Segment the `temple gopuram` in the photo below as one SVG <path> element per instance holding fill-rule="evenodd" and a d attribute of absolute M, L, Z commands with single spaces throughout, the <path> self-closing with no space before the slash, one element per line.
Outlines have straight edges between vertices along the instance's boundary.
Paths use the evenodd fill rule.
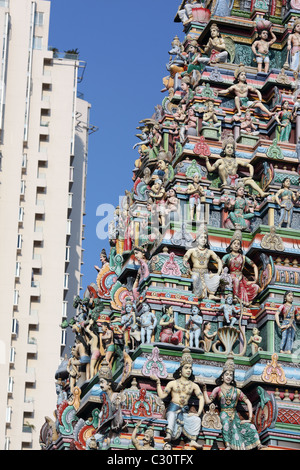
<path fill-rule="evenodd" d="M 132 185 L 121 199 L 109 228 L 110 253 L 102 249 L 99 265 L 83 296 L 74 298 L 74 316 L 61 326 L 73 331 L 74 341 L 70 355 L 59 366 L 54 380 L 57 392 L 57 408 L 48 415 L 40 431 L 40 447 L 45 450 L 154 450 L 158 451 L 241 450 L 300 450 L 300 80 L 300 0 L 208 0 L 206 4 L 191 0 L 185 0 L 178 6 L 175 1 L 174 32 L 166 55 L 167 67 L 162 73 L 162 101 L 137 123 L 138 134 L 132 151 L 134 165 Z"/>

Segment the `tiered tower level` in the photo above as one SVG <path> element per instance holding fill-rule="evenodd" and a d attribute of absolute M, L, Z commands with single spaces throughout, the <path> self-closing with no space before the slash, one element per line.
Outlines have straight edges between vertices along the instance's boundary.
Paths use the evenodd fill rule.
<path fill-rule="evenodd" d="M 40 435 L 42 447 L 48 449 L 193 449 L 300 449 L 300 443 L 300 196 L 299 187 L 300 89 L 298 74 L 300 63 L 300 1 L 215 0 L 205 5 L 192 1 L 182 1 L 174 21 L 183 25 L 183 34 L 170 39 L 170 61 L 162 84 L 163 100 L 150 118 L 141 119 L 134 154 L 133 187 L 126 192 L 110 226 L 110 253 L 102 252 L 96 280 L 89 285 L 83 298 L 75 298 L 74 320 L 61 326 L 74 329 L 75 339 L 72 355 L 61 364 L 56 375 L 58 400 L 55 418 L 47 418 Z"/>

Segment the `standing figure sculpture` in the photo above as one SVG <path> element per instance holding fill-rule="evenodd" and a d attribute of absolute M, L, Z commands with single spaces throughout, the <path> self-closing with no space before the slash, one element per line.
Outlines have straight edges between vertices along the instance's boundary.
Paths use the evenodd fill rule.
<path fill-rule="evenodd" d="M 189 195 L 190 220 L 193 221 L 195 213 L 196 213 L 196 221 L 200 221 L 201 215 L 201 202 L 202 198 L 205 198 L 205 194 L 204 190 L 201 185 L 200 181 L 200 177 L 197 173 L 193 178 L 193 182 L 189 184 L 186 190 L 185 189 L 185 194 Z"/>
<path fill-rule="evenodd" d="M 275 43 L 277 39 L 272 29 L 271 23 L 269 28 L 263 28 L 259 30 L 258 37 L 252 45 L 252 50 L 255 56 L 256 61 L 258 66 L 258 72 L 262 72 L 262 68 L 264 63 L 264 73 L 268 73 L 269 69 L 270 60 L 269 55 L 269 50 L 271 46 Z"/>
<path fill-rule="evenodd" d="M 202 329 L 203 318 L 200 314 L 200 308 L 195 305 L 193 305 L 191 311 L 191 315 L 188 320 L 186 324 L 186 327 L 189 331 L 189 346 L 192 347 L 198 348 Z"/>
<path fill-rule="evenodd" d="M 300 191 L 295 192 L 290 189 L 291 181 L 289 177 L 286 177 L 282 183 L 282 188 L 275 194 L 274 198 L 280 208 L 280 215 L 278 225 L 280 228 L 284 222 L 287 228 L 290 228 L 292 223 L 294 205 L 299 199 L 300 195 Z"/>
<path fill-rule="evenodd" d="M 202 449 L 202 446 L 197 443 L 197 439 L 200 431 L 201 424 L 201 420 L 200 416 L 202 413 L 204 405 L 204 398 L 199 386 L 194 382 L 195 378 L 192 372 L 192 366 L 193 362 L 189 350 L 185 349 L 183 353 L 179 368 L 174 372 L 173 377 L 175 379 L 170 381 L 163 390 L 161 386 L 160 379 L 156 376 L 151 377 L 156 383 L 158 397 L 164 399 L 171 395 L 171 401 L 167 409 L 166 417 L 167 421 L 167 425 L 165 441 L 168 442 L 179 439 L 182 433 L 189 439 L 189 445 L 198 449 Z M 189 400 L 194 394 L 199 401 L 198 413 L 189 413 Z"/>
<path fill-rule="evenodd" d="M 244 255 L 242 249 L 242 235 L 240 231 L 236 231 L 232 238 L 229 246 L 227 249 L 228 254 L 224 256 L 222 260 L 223 266 L 227 266 L 232 280 L 233 290 L 233 295 L 246 306 L 251 304 L 250 303 L 254 300 L 258 293 L 260 288 L 258 284 L 258 269 L 254 262 Z M 249 265 L 254 271 L 254 280 L 250 281 L 244 276 L 243 272 L 245 265 Z"/>
<path fill-rule="evenodd" d="M 295 115 L 289 108 L 289 102 L 290 101 L 286 100 L 282 102 L 281 111 L 275 116 L 276 122 L 277 120 L 278 125 L 276 129 L 276 135 L 278 140 L 284 142 L 289 142 L 292 126 L 292 122 L 295 116 Z"/>
<path fill-rule="evenodd" d="M 215 387 L 209 397 L 205 385 L 203 386 L 204 392 L 205 403 L 209 405 L 217 400 L 220 406 L 220 417 L 222 425 L 222 434 L 226 450 L 242 450 L 261 449 L 262 447 L 256 427 L 252 424 L 253 412 L 252 405 L 250 401 L 241 390 L 237 388 L 234 376 L 235 367 L 232 359 L 228 359 L 224 367 L 221 375 L 216 381 L 217 387 Z M 239 402 L 244 402 L 248 410 L 248 419 L 241 420 L 237 411 L 237 406 Z"/>
<path fill-rule="evenodd" d="M 297 18 L 294 23 L 293 27 L 292 32 L 288 37 L 287 48 L 288 53 L 286 62 L 285 67 L 289 68 L 297 73 L 299 71 L 300 61 L 300 19 Z"/>
<path fill-rule="evenodd" d="M 148 303 L 144 302 L 142 306 L 142 314 L 137 318 L 137 322 L 140 323 L 141 335 L 141 344 L 146 343 L 150 344 L 151 342 L 151 338 L 153 334 L 157 324 L 157 320 L 155 314 L 153 313 L 152 312 L 150 307 Z"/>
<path fill-rule="evenodd" d="M 191 272 L 192 270 L 193 290 L 194 295 L 202 299 L 203 298 L 218 299 L 215 295 L 220 283 L 220 277 L 222 270 L 222 264 L 221 260 L 209 247 L 207 231 L 206 229 L 202 229 L 197 239 L 197 247 L 187 251 L 183 258 L 185 262 L 191 261 L 192 265 Z M 212 260 L 217 263 L 218 269 L 217 274 L 209 273 L 208 267 L 210 260 Z"/>
<path fill-rule="evenodd" d="M 292 291 L 288 291 L 284 294 L 283 305 L 280 306 L 275 315 L 275 320 L 278 327 L 282 333 L 282 338 L 280 346 L 280 352 L 290 354 L 292 353 L 293 345 L 295 339 L 296 331 L 296 320 L 300 322 L 300 308 L 293 306 L 294 295 Z M 283 320 L 280 325 L 280 317 L 283 316 Z"/>

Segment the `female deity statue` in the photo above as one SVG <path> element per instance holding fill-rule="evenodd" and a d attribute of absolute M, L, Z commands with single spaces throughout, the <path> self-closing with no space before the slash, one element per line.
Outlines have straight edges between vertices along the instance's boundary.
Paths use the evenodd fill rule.
<path fill-rule="evenodd" d="M 167 425 L 165 441 L 168 442 L 179 439 L 182 433 L 190 440 L 189 445 L 199 450 L 203 447 L 196 442 L 200 431 L 201 424 L 201 420 L 200 416 L 202 413 L 204 405 L 204 398 L 199 386 L 194 382 L 195 378 L 192 372 L 192 358 L 188 349 L 184 349 L 179 369 L 176 370 L 173 375 L 174 380 L 170 381 L 162 391 L 160 380 L 156 375 L 150 378 L 155 381 L 159 398 L 164 399 L 171 395 L 171 401 L 166 412 Z M 198 413 L 189 413 L 189 400 L 194 395 L 199 399 Z"/>
<path fill-rule="evenodd" d="M 245 197 L 245 189 L 243 184 L 239 184 L 236 193 L 236 197 L 234 202 L 229 201 L 226 207 L 229 212 L 228 217 L 224 224 L 225 227 L 230 229 L 249 230 L 250 228 L 250 219 L 254 217 L 254 209 L 250 208 Z"/>
<path fill-rule="evenodd" d="M 203 347 L 204 352 L 210 353 L 213 340 L 216 336 L 217 335 L 217 331 L 213 332 L 215 333 L 210 333 L 211 327 L 211 322 L 207 321 L 203 324 L 202 338 L 199 343 L 199 347 Z"/>
<path fill-rule="evenodd" d="M 292 223 L 293 211 L 295 203 L 299 200 L 300 195 L 300 191 L 295 192 L 290 189 L 291 181 L 289 177 L 286 177 L 282 183 L 282 188 L 275 194 L 274 198 L 277 203 L 280 207 L 280 217 L 278 222 L 278 226 L 281 227 L 284 222 L 289 229 Z"/>
<path fill-rule="evenodd" d="M 253 333 L 251 337 L 249 338 L 248 345 L 252 345 L 251 346 L 252 355 L 256 354 L 258 351 L 262 351 L 262 348 L 259 346 L 262 341 L 262 337 L 258 334 L 260 333 L 258 329 L 257 328 L 253 328 Z"/>
<path fill-rule="evenodd" d="M 163 314 L 159 323 L 159 326 L 162 328 L 160 334 L 160 341 L 164 343 L 171 343 L 175 345 L 182 344 L 183 340 L 183 333 L 189 331 L 185 329 L 176 325 L 174 316 L 173 307 L 171 306 L 163 306 L 162 311 Z"/>
<path fill-rule="evenodd" d="M 204 384 L 204 396 L 206 404 L 212 404 L 215 400 L 219 402 L 220 408 L 220 417 L 222 425 L 222 434 L 226 450 L 242 450 L 261 449 L 262 447 L 256 427 L 252 424 L 253 410 L 252 405 L 250 401 L 241 390 L 237 388 L 234 376 L 235 367 L 232 359 L 228 359 L 224 366 L 222 374 L 216 381 L 216 385 L 209 397 Z M 239 402 L 244 402 L 248 410 L 248 420 L 241 420 L 237 411 L 237 406 Z"/>
<path fill-rule="evenodd" d="M 218 170 L 219 176 L 221 180 L 221 184 L 224 186 L 236 186 L 238 179 L 240 183 L 243 182 L 244 186 L 249 186 L 253 189 L 258 192 L 261 197 L 265 197 L 269 193 L 264 192 L 253 179 L 254 171 L 254 167 L 250 164 L 246 162 L 241 161 L 236 158 L 235 151 L 235 142 L 233 136 L 229 136 L 228 138 L 224 140 L 223 146 L 223 150 L 218 158 L 211 166 L 208 156 L 206 156 L 206 166 L 208 171 L 211 172 Z M 246 167 L 249 171 L 249 176 L 242 178 L 239 177 L 238 172 L 238 166 Z"/>
<path fill-rule="evenodd" d="M 276 121 L 277 121 L 278 125 L 276 129 L 276 135 L 278 140 L 284 142 L 288 142 L 290 137 L 292 126 L 292 122 L 295 116 L 295 115 L 289 108 L 289 102 L 290 101 L 286 100 L 282 103 L 281 110 L 275 117 Z"/>
<path fill-rule="evenodd" d="M 193 291 L 194 295 L 200 298 L 207 298 L 207 296 L 211 299 L 218 299 L 215 295 L 220 283 L 220 277 L 222 270 L 222 264 L 221 260 L 209 247 L 207 231 L 208 230 L 202 229 L 197 239 L 197 247 L 187 251 L 183 258 L 185 262 L 191 261 L 192 265 L 192 269 Z M 208 267 L 210 260 L 216 262 L 218 266 L 218 270 L 217 274 L 209 273 Z"/>
<path fill-rule="evenodd" d="M 296 333 L 296 320 L 300 322 L 300 309 L 294 306 L 293 303 L 294 295 L 292 291 L 288 291 L 284 294 L 283 305 L 280 306 L 275 315 L 275 320 L 278 327 L 282 333 L 282 338 L 280 348 L 280 352 L 290 354 L 292 353 L 293 345 Z M 280 317 L 283 316 L 282 324 L 280 324 Z"/>
<path fill-rule="evenodd" d="M 240 231 L 236 231 L 227 250 L 228 254 L 224 256 L 222 260 L 223 266 L 227 266 L 232 280 L 233 290 L 233 295 L 247 307 L 257 295 L 260 288 L 258 284 L 258 269 L 254 262 L 244 255 L 242 249 L 242 235 Z M 245 265 L 248 265 L 252 267 L 254 271 L 254 281 L 248 281 L 243 272 Z"/>

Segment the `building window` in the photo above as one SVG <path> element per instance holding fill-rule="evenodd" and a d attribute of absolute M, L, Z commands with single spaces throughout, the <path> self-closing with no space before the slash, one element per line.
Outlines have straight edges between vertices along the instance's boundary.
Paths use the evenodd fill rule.
<path fill-rule="evenodd" d="M 17 241 L 17 249 L 20 250 L 21 250 L 22 246 L 22 235 L 20 234 L 18 234 Z"/>
<path fill-rule="evenodd" d="M 67 313 L 68 301 L 63 301 L 62 308 L 62 316 L 63 318 L 67 318 Z"/>
<path fill-rule="evenodd" d="M 10 450 L 10 439 L 9 437 L 5 437 L 5 445 L 4 450 L 6 451 Z"/>
<path fill-rule="evenodd" d="M 34 36 L 33 39 L 33 49 L 38 50 L 42 50 L 43 46 L 43 37 L 38 36 Z"/>
<path fill-rule="evenodd" d="M 16 278 L 19 278 L 20 276 L 21 263 L 20 262 L 16 262 L 15 275 Z"/>
<path fill-rule="evenodd" d="M 36 12 L 35 15 L 35 26 L 43 26 L 44 22 L 44 13 L 42 12 Z"/>
<path fill-rule="evenodd" d="M 72 209 L 73 201 L 73 193 L 69 193 L 68 198 L 68 208 L 71 209 Z"/>
<path fill-rule="evenodd" d="M 8 382 L 7 391 L 10 395 L 11 394 L 13 393 L 13 377 L 10 376 L 8 379 Z"/>
<path fill-rule="evenodd" d="M 68 289 L 69 287 L 69 275 L 70 274 L 66 273 L 64 275 L 64 289 Z"/>
<path fill-rule="evenodd" d="M 61 346 L 64 346 L 62 347 L 66 346 L 66 338 L 67 334 L 66 330 L 62 330 L 61 339 Z"/>
<path fill-rule="evenodd" d="M 10 364 L 14 364 L 15 362 L 15 348 L 13 347 L 11 347 L 10 350 L 9 362 Z"/>
<path fill-rule="evenodd" d="M 11 422 L 11 420 L 12 408 L 8 406 L 6 409 L 6 424 L 10 424 Z"/>
<path fill-rule="evenodd" d="M 14 302 L 14 306 L 18 306 L 19 300 L 19 292 L 18 290 L 14 290 L 14 300 L 13 298 Z"/>
<path fill-rule="evenodd" d="M 73 220 L 69 219 L 67 221 L 67 235 L 71 235 L 71 225 L 72 221 Z"/>
<path fill-rule="evenodd" d="M 18 222 L 22 223 L 24 219 L 24 209 L 23 207 L 19 207 L 19 213 Z"/>
<path fill-rule="evenodd" d="M 12 335 L 15 336 L 18 334 L 18 320 L 15 318 L 13 318 L 12 323 Z"/>
<path fill-rule="evenodd" d="M 9 5 L 9 0 L 0 0 L 0 7 L 8 7 Z"/>
<path fill-rule="evenodd" d="M 21 185 L 20 194 L 22 197 L 25 193 L 25 180 L 21 180 Z"/>
<path fill-rule="evenodd" d="M 70 260 L 70 246 L 66 246 L 66 249 L 65 262 L 69 262 Z"/>

